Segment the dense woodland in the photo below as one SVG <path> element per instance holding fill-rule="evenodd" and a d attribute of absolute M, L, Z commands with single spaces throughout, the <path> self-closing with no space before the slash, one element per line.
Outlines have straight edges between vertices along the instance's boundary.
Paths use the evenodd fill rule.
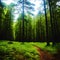
<path fill-rule="evenodd" d="M 13 41 L 11 40 L 16 41 L 20 41 L 25 42 L 23 41 L 33 42 L 31 41 L 36 42 L 42 42 L 46 41 L 47 42 L 52 42 L 50 41 L 55 42 L 59 42 L 60 40 L 60 4 L 58 4 L 56 3 L 60 2 L 59 0 L 43 0 L 44 12 L 45 13 L 41 13 L 41 12 L 39 8 L 39 12 L 36 16 L 32 17 L 33 15 L 32 11 L 34 11 L 34 4 L 33 4 L 27 0 L 28 1 L 22 0 L 23 1 L 19 0 L 18 1 L 18 3 L 20 3 L 16 5 L 14 4 L 12 4 L 8 6 L 7 6 L 1 2 L 3 1 L 1 0 L 0 1 L 0 40 L 9 40 Z M 14 22 L 14 18 L 13 13 L 14 10 L 12 9 L 13 7 L 18 5 L 20 4 L 21 6 L 22 4 L 22 8 L 20 9 L 22 9 L 22 13 L 20 14 L 19 15 L 19 16 L 16 22 Z M 25 10 L 27 10 L 27 14 L 26 15 Z"/>

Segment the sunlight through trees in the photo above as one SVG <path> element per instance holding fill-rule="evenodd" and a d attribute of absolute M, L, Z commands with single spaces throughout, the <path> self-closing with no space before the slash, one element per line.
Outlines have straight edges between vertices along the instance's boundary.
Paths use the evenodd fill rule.
<path fill-rule="evenodd" d="M 58 0 L 14 0 L 16 1 L 12 0 L 10 2 L 7 0 L 8 1 L 2 0 L 0 0 L 0 37 L 1 35 L 0 39 L 10 40 L 21 41 L 39 41 L 43 42 L 46 41 L 48 46 L 50 41 L 51 42 L 52 41 L 54 45 L 56 43 L 54 42 L 59 42 L 60 40 L 59 33 L 60 35 L 60 20 L 59 22 L 60 18 L 60 3 L 59 5 L 60 1 Z M 16 38 L 13 38 L 14 37 Z"/>

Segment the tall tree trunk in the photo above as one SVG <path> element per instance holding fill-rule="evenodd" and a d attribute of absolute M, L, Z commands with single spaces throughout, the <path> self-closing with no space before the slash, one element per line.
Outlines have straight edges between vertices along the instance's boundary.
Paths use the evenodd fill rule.
<path fill-rule="evenodd" d="M 51 36 L 52 34 L 52 39 L 53 45 L 55 45 L 55 41 L 56 39 L 55 40 L 56 34 L 56 25 L 55 21 L 56 23 L 55 16 L 54 12 L 55 8 L 53 3 L 53 7 L 52 4 L 52 0 L 48 0 L 49 4 L 50 17 L 51 29 L 51 34 L 52 32 Z"/>
<path fill-rule="evenodd" d="M 47 45 L 51 45 L 49 43 L 48 32 L 48 21 L 47 17 L 46 6 L 46 0 L 42 0 L 44 1 L 44 6 L 45 14 L 46 26 L 46 35 Z"/>
<path fill-rule="evenodd" d="M 3 14 L 4 8 L 3 10 L 4 5 L 3 7 L 1 0 L 0 1 L 0 40 L 4 39 L 3 38 L 2 31 L 2 24 Z"/>
<path fill-rule="evenodd" d="M 22 30 L 23 28 L 22 33 L 22 41 L 24 41 L 24 0 L 23 0 L 22 5 L 22 11 L 23 9 L 22 14 L 22 22 L 23 20 L 22 25 L 23 23 Z"/>

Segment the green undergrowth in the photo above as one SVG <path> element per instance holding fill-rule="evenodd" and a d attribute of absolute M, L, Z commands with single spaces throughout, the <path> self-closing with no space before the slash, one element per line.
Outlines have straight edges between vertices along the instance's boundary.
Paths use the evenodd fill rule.
<path fill-rule="evenodd" d="M 14 42 L 4 41 L 0 41 L 0 59 L 3 60 L 39 60 L 40 58 L 38 53 L 36 49 L 35 47 L 34 49 L 34 46 L 32 44 L 24 42 Z"/>
<path fill-rule="evenodd" d="M 50 46 L 46 46 L 46 42 L 40 43 L 42 42 L 17 42 L 11 41 L 13 42 L 9 41 L 0 41 L 0 59 L 3 60 L 40 60 L 40 57 L 36 48 L 36 47 L 33 46 L 38 46 L 40 48 L 44 51 L 46 51 L 54 54 L 55 53 L 56 53 L 59 48 L 60 44 L 56 44 L 53 48 L 52 43 L 50 43 Z"/>
<path fill-rule="evenodd" d="M 49 45 L 48 47 L 46 42 L 39 42 L 41 43 L 37 42 L 36 43 L 32 43 L 42 49 L 44 51 L 50 52 L 52 54 L 56 54 L 59 50 L 60 52 L 60 43 L 56 43 L 55 47 L 54 45 L 53 47 L 52 42 L 50 42 L 50 47 Z"/>

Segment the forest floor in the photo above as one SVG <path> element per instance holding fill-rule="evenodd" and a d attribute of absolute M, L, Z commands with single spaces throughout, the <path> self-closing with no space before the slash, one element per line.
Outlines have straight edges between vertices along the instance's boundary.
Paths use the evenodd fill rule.
<path fill-rule="evenodd" d="M 52 42 L 51 41 L 50 46 L 46 46 L 46 42 L 41 43 L 43 42 L 19 42 L 11 41 L 13 42 L 9 41 L 0 41 L 0 60 L 60 60 L 60 50 L 59 46 L 60 48 L 60 43 L 58 43 L 54 46 L 52 46 Z"/>

